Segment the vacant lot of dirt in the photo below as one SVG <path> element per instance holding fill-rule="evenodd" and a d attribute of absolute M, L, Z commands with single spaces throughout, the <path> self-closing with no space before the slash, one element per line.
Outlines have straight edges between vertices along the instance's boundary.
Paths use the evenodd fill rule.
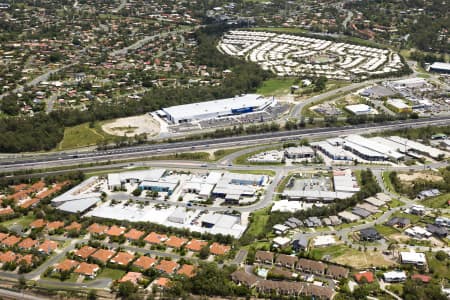
<path fill-rule="evenodd" d="M 412 182 L 419 179 L 430 181 L 440 181 L 444 179 L 439 175 L 429 173 L 421 172 L 416 172 L 411 174 L 407 173 L 398 174 L 398 178 L 403 182 L 411 183 Z"/>
<path fill-rule="evenodd" d="M 390 261 L 386 259 L 384 255 L 378 252 L 371 251 L 363 252 L 358 252 L 356 253 L 348 253 L 344 255 L 332 259 L 332 261 L 337 263 L 350 266 L 358 269 L 362 268 L 366 268 L 374 266 L 379 267 L 383 267 L 381 266 L 387 267 L 395 264 L 395 262 Z"/>
<path fill-rule="evenodd" d="M 141 134 L 154 135 L 158 134 L 160 130 L 159 124 L 153 117 L 148 114 L 144 114 L 144 115 L 122 118 L 117 119 L 111 122 L 107 123 L 102 126 L 102 130 L 109 134 L 113 135 L 122 136 L 133 136 L 137 134 Z"/>

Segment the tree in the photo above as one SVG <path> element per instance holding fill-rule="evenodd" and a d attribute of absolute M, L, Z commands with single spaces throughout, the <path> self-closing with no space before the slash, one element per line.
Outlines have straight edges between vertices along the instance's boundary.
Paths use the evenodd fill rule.
<path fill-rule="evenodd" d="M 445 261 L 447 259 L 447 255 L 446 252 L 445 252 L 441 250 L 437 252 L 436 252 L 435 256 L 437 260 L 438 259 L 440 261 Z"/>
<path fill-rule="evenodd" d="M 132 294 L 136 293 L 137 289 L 137 288 L 132 282 L 128 281 L 122 283 L 120 283 L 118 293 L 118 295 L 126 299 L 128 299 Z"/>
<path fill-rule="evenodd" d="M 96 300 L 97 298 L 97 294 L 95 290 L 90 290 L 87 296 L 87 300 Z"/>
<path fill-rule="evenodd" d="M 24 289 L 27 285 L 25 277 L 22 274 L 20 277 L 19 275 L 18 281 L 19 287 L 20 289 Z"/>
<path fill-rule="evenodd" d="M 142 190 L 138 188 L 137 188 L 132 192 L 133 196 L 137 197 L 141 195 L 142 194 Z"/>
<path fill-rule="evenodd" d="M 199 257 L 200 259 L 204 259 L 208 258 L 208 257 L 210 253 L 208 245 L 207 245 L 203 247 L 202 247 L 199 252 Z"/>

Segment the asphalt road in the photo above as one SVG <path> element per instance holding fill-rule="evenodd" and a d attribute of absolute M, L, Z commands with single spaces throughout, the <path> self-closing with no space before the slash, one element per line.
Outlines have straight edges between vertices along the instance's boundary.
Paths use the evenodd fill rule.
<path fill-rule="evenodd" d="M 268 143 L 300 138 L 321 137 L 354 133 L 365 133 L 391 129 L 410 128 L 421 127 L 431 125 L 445 125 L 450 124 L 450 119 L 447 117 L 435 117 L 435 118 L 399 121 L 382 124 L 364 124 L 352 126 L 321 128 L 303 129 L 297 130 L 258 134 L 223 138 L 171 143 L 144 145 L 100 151 L 91 151 L 75 153 L 58 152 L 43 154 L 17 155 L 4 155 L 0 162 L 1 171 L 14 171 L 35 168 L 48 168 L 54 166 L 75 165 L 88 162 L 104 162 L 116 160 L 143 157 L 151 155 L 166 154 L 190 151 L 197 151 L 200 149 L 206 149 L 212 146 L 217 147 L 228 147 L 248 145 L 252 145 L 260 143 Z"/>
<path fill-rule="evenodd" d="M 46 298 L 39 296 L 31 295 L 24 292 L 25 293 L 4 289 L 0 289 L 0 296 L 5 299 L 14 299 L 33 300 L 47 300 L 50 298 Z"/>

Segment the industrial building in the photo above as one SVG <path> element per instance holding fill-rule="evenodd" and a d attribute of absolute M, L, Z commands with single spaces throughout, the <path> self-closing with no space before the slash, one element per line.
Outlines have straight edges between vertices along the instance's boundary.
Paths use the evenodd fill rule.
<path fill-rule="evenodd" d="M 247 94 L 242 96 L 237 96 L 233 98 L 224 99 L 174 106 L 162 109 L 156 112 L 160 117 L 167 119 L 170 122 L 174 124 L 186 123 L 195 121 L 199 121 L 216 118 L 243 114 L 260 111 L 276 104 L 275 98 L 266 98 L 257 94 Z"/>
<path fill-rule="evenodd" d="M 336 192 L 355 193 L 359 191 L 360 189 L 357 182 L 356 177 L 353 176 L 351 169 L 347 169 L 345 170 L 335 170 L 333 173 L 333 177 L 334 189 Z"/>
<path fill-rule="evenodd" d="M 216 185 L 212 193 L 213 196 L 216 197 L 224 198 L 227 203 L 234 204 L 239 204 L 240 200 L 242 200 L 242 197 L 253 197 L 255 194 L 258 188 L 264 186 L 268 181 L 268 177 L 264 175 L 243 174 L 235 173 L 226 173 L 220 180 Z"/>
<path fill-rule="evenodd" d="M 386 101 L 386 106 L 391 110 L 397 113 L 407 113 L 412 112 L 412 107 L 408 105 L 401 99 L 390 99 Z"/>
<path fill-rule="evenodd" d="M 450 74 L 450 63 L 438 62 L 436 62 L 431 65 L 430 66 L 429 71 L 434 72 L 441 73 Z"/>
<path fill-rule="evenodd" d="M 345 109 L 355 115 L 360 115 L 375 114 L 378 112 L 371 107 L 365 104 L 355 104 L 353 105 L 349 105 L 345 106 Z"/>
<path fill-rule="evenodd" d="M 395 136 L 393 136 L 388 138 L 390 140 L 398 144 L 399 144 L 399 151 L 401 151 L 401 149 L 405 149 L 409 156 L 410 155 L 414 155 L 411 153 L 416 153 L 421 155 L 428 156 L 432 158 L 441 158 L 439 157 L 445 158 L 447 155 L 447 153 L 438 149 L 410 140 L 401 137 Z"/>
<path fill-rule="evenodd" d="M 307 146 L 300 146 L 298 147 L 289 147 L 285 149 L 284 154 L 285 152 L 285 157 L 291 159 L 314 158 L 312 157 L 316 156 L 314 151 L 311 147 Z"/>
<path fill-rule="evenodd" d="M 174 176 L 172 177 L 171 177 L 167 176 L 169 177 L 164 177 L 158 180 L 154 180 L 152 181 L 146 180 L 142 181 L 139 185 L 139 189 L 146 191 L 161 192 L 168 193 L 166 194 L 171 195 L 175 189 L 176 189 L 180 182 L 178 178 Z"/>
<path fill-rule="evenodd" d="M 345 138 L 345 141 L 343 145 L 344 149 L 356 154 L 366 160 L 371 161 L 379 161 L 390 160 L 396 162 L 400 160 L 404 159 L 404 155 L 398 152 L 397 149 L 393 149 L 386 145 L 383 145 L 375 141 L 368 138 L 363 137 L 359 135 L 350 135 Z"/>
<path fill-rule="evenodd" d="M 195 194 L 201 199 L 207 200 L 210 197 L 215 186 L 218 183 L 222 176 L 222 173 L 218 172 L 211 172 L 206 176 L 194 176 L 183 184 L 182 189 L 183 193 L 188 193 Z"/>
<path fill-rule="evenodd" d="M 63 211 L 74 213 L 84 213 L 89 209 L 93 207 L 101 200 L 101 196 L 100 192 L 94 191 L 94 188 L 99 185 L 99 177 L 93 176 L 84 181 L 66 192 L 51 200 L 52 205 Z"/>
<path fill-rule="evenodd" d="M 333 160 L 340 161 L 352 161 L 353 157 L 346 152 L 345 150 L 330 143 L 330 140 L 326 140 L 328 141 L 323 141 L 311 143 L 312 146 L 320 151 Z"/>
<path fill-rule="evenodd" d="M 425 87 L 429 85 L 427 81 L 423 78 L 417 77 L 413 77 L 415 78 L 408 78 L 389 82 L 387 85 L 396 89 L 407 88 L 421 88 Z"/>
<path fill-rule="evenodd" d="M 107 178 L 108 182 L 108 187 L 110 190 L 121 189 L 124 183 L 140 183 L 146 181 L 157 181 L 161 179 L 167 171 L 164 169 L 150 169 L 148 170 L 136 171 L 132 171 L 117 173 L 112 173 L 108 174 Z"/>
<path fill-rule="evenodd" d="M 347 169 L 348 170 L 336 171 L 333 172 L 333 181 L 334 189 L 329 188 L 322 182 L 305 181 L 303 187 L 300 186 L 294 189 L 284 191 L 282 195 L 286 199 L 295 201 L 302 200 L 312 202 L 318 201 L 329 202 L 339 199 L 339 200 L 351 197 L 355 193 L 359 191 L 359 187 L 356 179 L 352 174 L 351 170 Z M 292 178 L 291 181 L 296 179 Z"/>

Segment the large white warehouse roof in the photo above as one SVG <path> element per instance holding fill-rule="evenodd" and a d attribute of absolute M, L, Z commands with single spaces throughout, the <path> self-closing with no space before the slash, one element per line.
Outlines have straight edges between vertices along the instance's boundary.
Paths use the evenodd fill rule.
<path fill-rule="evenodd" d="M 246 95 L 230 98 L 218 100 L 181 105 L 164 108 L 163 110 L 167 115 L 170 120 L 176 123 L 181 121 L 185 121 L 187 122 L 195 120 L 201 120 L 244 112 L 248 112 L 245 110 L 251 108 L 256 110 L 264 108 L 273 103 L 273 98 L 265 98 L 257 94 L 246 94 Z"/>

